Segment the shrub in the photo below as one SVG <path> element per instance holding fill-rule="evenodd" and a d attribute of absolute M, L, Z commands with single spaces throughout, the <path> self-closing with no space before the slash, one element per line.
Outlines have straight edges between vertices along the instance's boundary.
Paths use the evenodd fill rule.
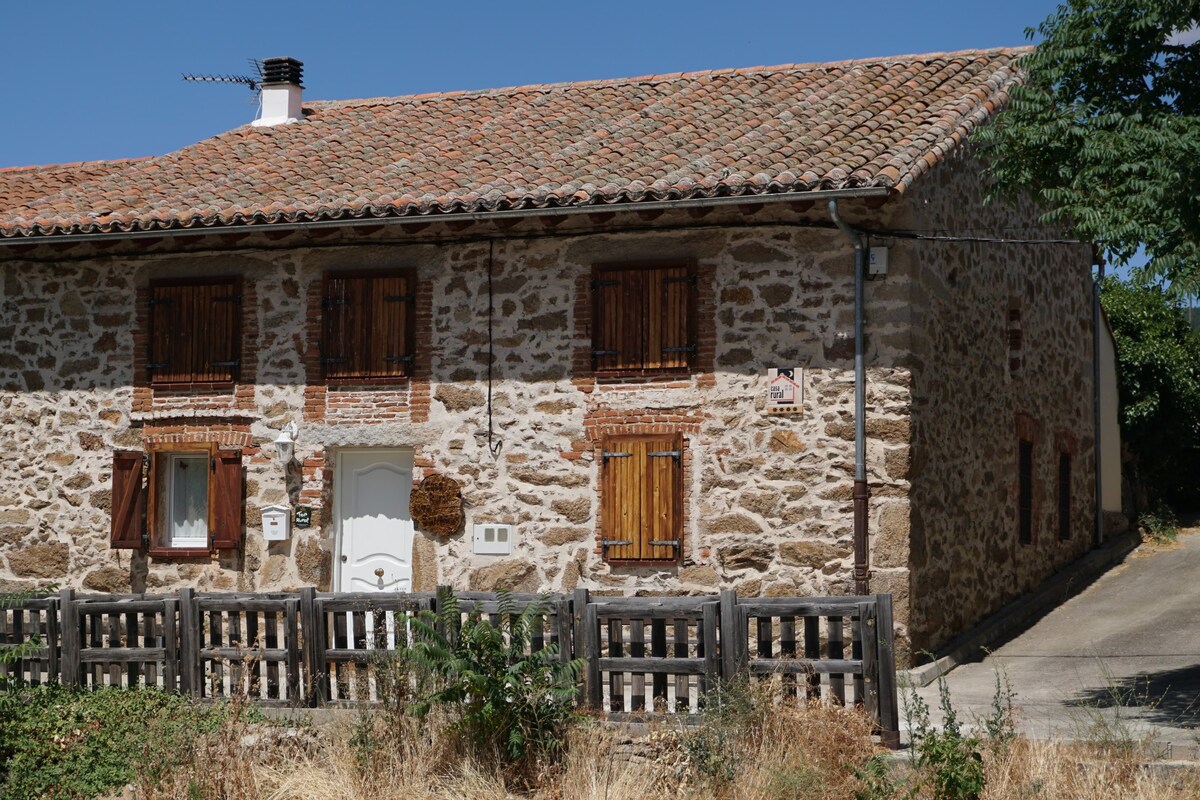
<path fill-rule="evenodd" d="M 432 688 L 422 693 L 411 709 L 420 717 L 438 705 L 457 715 L 455 727 L 481 754 L 508 756 L 519 770 L 540 759 L 557 754 L 566 728 L 577 716 L 573 708 L 577 680 L 583 666 L 582 660 L 560 662 L 558 648 L 552 644 L 537 652 L 528 652 L 534 627 L 548 611 L 544 600 L 533 601 L 520 613 L 511 593 L 500 591 L 499 625 L 494 625 L 475 608 L 463 616 L 458 599 L 450 592 L 440 593 L 437 616 L 427 614 L 414 621 L 414 640 L 408 657 L 424 679 L 432 679 Z"/>

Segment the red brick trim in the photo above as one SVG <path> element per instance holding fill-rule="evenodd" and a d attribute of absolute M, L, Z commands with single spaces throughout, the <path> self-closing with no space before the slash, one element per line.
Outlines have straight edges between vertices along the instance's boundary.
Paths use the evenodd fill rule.
<path fill-rule="evenodd" d="M 303 362 L 305 377 L 303 420 L 311 422 L 323 421 L 325 417 L 327 388 L 322 380 L 321 361 L 322 308 L 323 278 L 320 274 L 313 277 L 308 286 L 306 301 L 305 348 L 303 354 Z"/>
<path fill-rule="evenodd" d="M 409 404 L 411 421 L 415 423 L 427 422 L 430 414 L 433 340 L 433 282 L 427 270 L 417 272 L 415 310 L 414 358 L 413 362 L 412 379 L 409 385 Z"/>

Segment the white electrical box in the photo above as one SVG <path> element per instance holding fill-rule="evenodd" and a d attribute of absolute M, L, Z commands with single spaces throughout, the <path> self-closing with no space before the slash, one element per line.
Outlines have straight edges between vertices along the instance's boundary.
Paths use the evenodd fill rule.
<path fill-rule="evenodd" d="M 473 553 L 483 555 L 506 555 L 511 554 L 515 532 L 514 526 L 510 524 L 485 523 L 473 525 Z"/>
<path fill-rule="evenodd" d="M 271 505 L 262 508 L 262 524 L 264 539 L 268 541 L 279 541 L 288 540 L 290 533 L 291 507 L 284 505 Z"/>
<path fill-rule="evenodd" d="M 888 247 L 884 246 L 871 246 L 869 250 L 868 275 L 872 277 L 879 277 L 886 276 L 888 271 Z"/>

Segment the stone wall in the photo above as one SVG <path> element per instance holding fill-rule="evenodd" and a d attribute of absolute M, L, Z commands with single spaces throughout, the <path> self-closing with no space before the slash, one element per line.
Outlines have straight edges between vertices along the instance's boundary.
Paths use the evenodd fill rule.
<path fill-rule="evenodd" d="M 335 461 L 343 447 L 413 447 L 417 480 L 435 470 L 459 479 L 464 487 L 467 529 L 443 540 L 418 531 L 414 548 L 415 587 L 566 589 L 582 586 L 608 593 L 708 592 L 731 586 L 746 594 L 837 594 L 852 590 L 853 366 L 853 251 L 820 208 L 663 215 L 455 230 L 343 232 L 216 242 L 206 239 L 59 252 L 43 247 L 0 261 L 0 442 L 12 456 L 0 465 L 0 582 L 8 586 L 44 581 L 112 592 L 189 585 L 202 589 L 267 590 L 333 584 Z M 917 646 L 930 646 L 1086 547 L 1089 435 L 1077 433 L 1078 534 L 1061 546 L 1043 534 L 1034 549 L 1016 550 L 1011 488 L 1013 414 L 1024 409 L 1043 425 L 1045 448 L 1086 418 L 1088 332 L 1074 293 L 1052 291 L 1057 255 L 1032 255 L 1037 272 L 1018 278 L 1027 251 L 895 241 L 888 278 L 868 283 L 868 444 L 873 590 L 896 592 L 901 635 L 912 621 Z M 164 559 L 108 548 L 111 452 L 157 441 L 216 441 L 242 447 L 247 474 L 245 548 L 209 558 Z M 665 257 L 693 259 L 700 271 L 701 349 L 692 375 L 658 381 L 599 381 L 590 374 L 586 291 L 592 263 Z M 201 275 L 243 275 L 246 381 L 228 391 L 162 395 L 146 385 L 140 321 L 149 279 Z M 315 323 L 323 271 L 410 266 L 418 270 L 418 353 L 412 381 L 380 389 L 321 385 Z M 685 527 L 682 557 L 670 565 L 617 566 L 604 563 L 598 541 L 598 446 L 606 432 L 681 432 L 685 438 Z M 969 204 L 972 175 L 955 165 L 924 179 L 916 199 L 872 211 L 847 201 L 841 210 L 851 221 L 874 227 L 932 225 Z M 768 367 L 804 367 L 805 413 L 770 417 L 764 410 Z M 313 526 L 278 544 L 262 540 L 258 510 L 283 501 L 313 506 Z M 1027 347 L 1022 378 L 1008 378 L 1002 323 L 1010 295 L 1022 298 Z M 469 531 L 474 522 L 514 522 L 518 540 L 511 557 L 473 556 Z M 296 468 L 286 478 L 268 444 L 291 419 L 300 423 Z M 1074 405 L 1043 392 L 1043 384 L 1066 379 L 1083 393 Z M 1054 503 L 1039 497 L 1039 524 L 1048 531 Z M 494 352 L 489 429 L 488 344 Z M 489 262 L 494 313 L 488 335 Z M 984 215 L 970 226 L 1009 221 Z"/>
<path fill-rule="evenodd" d="M 904 243 L 914 269 L 910 514 L 897 513 L 895 523 L 911 542 L 910 626 L 915 650 L 934 650 L 958 632 L 1030 589 L 1092 547 L 1094 512 L 1090 247 L 1075 245 L 923 241 Z M 1062 232 L 1035 224 L 1037 211 L 1027 203 L 1016 209 L 1000 203 L 981 206 L 978 163 L 954 156 L 916 184 L 905 227 L 926 232 L 998 235 L 1014 239 L 1059 238 Z M 1033 543 L 1018 544 L 1017 466 L 1019 430 L 1033 439 Z M 1058 455 L 1064 451 L 1071 456 L 1071 537 L 1060 541 L 1058 523 Z"/>

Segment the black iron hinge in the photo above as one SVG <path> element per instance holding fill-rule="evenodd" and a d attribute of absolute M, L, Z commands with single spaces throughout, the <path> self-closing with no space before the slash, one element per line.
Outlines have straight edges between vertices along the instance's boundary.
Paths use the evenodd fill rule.
<path fill-rule="evenodd" d="M 652 546 L 673 547 L 679 547 L 680 543 L 675 540 L 651 540 L 647 543 Z"/>
<path fill-rule="evenodd" d="M 618 280 L 607 280 L 593 279 L 591 282 L 591 288 L 596 289 L 601 287 L 616 286 L 620 285 Z"/>
<path fill-rule="evenodd" d="M 671 451 L 652 451 L 647 453 L 647 457 L 669 457 L 679 461 L 681 460 L 682 452 L 678 450 L 673 450 Z"/>
<path fill-rule="evenodd" d="M 242 299 L 242 294 L 233 294 L 231 295 L 221 296 L 212 298 L 212 302 L 228 302 L 241 303 Z"/>
<path fill-rule="evenodd" d="M 677 353 L 685 353 L 690 355 L 694 355 L 696 351 L 696 345 L 688 345 L 690 346 L 667 347 L 662 348 L 662 353 L 666 354 Z"/>
<path fill-rule="evenodd" d="M 400 356 L 385 356 L 383 361 L 392 363 L 397 362 L 412 362 L 414 357 L 411 355 L 404 355 Z"/>
<path fill-rule="evenodd" d="M 146 364 L 147 369 L 155 370 L 156 369 L 164 369 L 169 368 L 170 364 L 167 362 L 151 362 Z"/>
<path fill-rule="evenodd" d="M 620 355 L 620 350 L 615 350 L 593 349 L 592 354 L 593 358 L 598 357 L 614 355 Z"/>
<path fill-rule="evenodd" d="M 240 360 L 234 359 L 236 360 L 222 361 L 209 361 L 209 367 L 236 367 L 240 364 Z"/>
<path fill-rule="evenodd" d="M 327 298 L 322 299 L 322 308 L 330 308 L 349 304 L 348 300 L 341 298 Z"/>
<path fill-rule="evenodd" d="M 634 541 L 630 540 L 609 540 L 605 539 L 607 540 L 602 540 L 601 544 L 606 547 L 613 546 L 617 546 L 632 545 Z"/>
<path fill-rule="evenodd" d="M 331 363 L 340 363 L 347 362 L 349 359 L 345 357 L 321 357 L 321 362 L 326 364 Z"/>
<path fill-rule="evenodd" d="M 602 459 L 632 457 L 633 454 L 629 452 L 622 452 L 602 451 Z"/>
<path fill-rule="evenodd" d="M 687 283 L 694 287 L 698 285 L 698 275 L 693 274 L 688 276 L 676 277 L 668 277 L 664 279 L 664 284 L 681 283 Z"/>

